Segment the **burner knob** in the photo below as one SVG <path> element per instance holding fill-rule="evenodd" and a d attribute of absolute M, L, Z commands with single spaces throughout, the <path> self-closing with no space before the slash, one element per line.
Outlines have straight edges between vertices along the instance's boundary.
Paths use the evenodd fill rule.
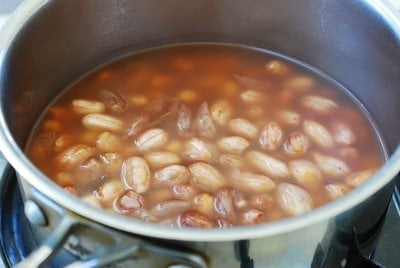
<path fill-rule="evenodd" d="M 47 224 L 47 220 L 46 216 L 43 211 L 37 203 L 31 200 L 26 200 L 24 206 L 24 211 L 26 216 L 31 223 L 37 226 L 46 226 Z"/>

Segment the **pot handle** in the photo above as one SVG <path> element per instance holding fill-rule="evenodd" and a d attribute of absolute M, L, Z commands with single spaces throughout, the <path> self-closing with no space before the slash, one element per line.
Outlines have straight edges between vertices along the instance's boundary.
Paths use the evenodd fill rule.
<path fill-rule="evenodd" d="M 84 258 L 84 260 L 73 262 L 66 267 L 70 268 L 79 268 L 102 267 L 117 262 L 137 257 L 135 255 L 139 250 L 148 252 L 152 254 L 165 257 L 179 263 L 182 267 L 203 268 L 207 268 L 208 264 L 204 256 L 198 252 L 186 248 L 182 249 L 165 245 L 159 245 L 134 236 L 125 239 L 123 234 L 93 222 L 87 220 L 70 211 L 64 211 L 60 220 L 51 234 L 39 247 L 32 252 L 23 260 L 16 265 L 17 268 L 24 268 L 39 267 L 46 262 L 61 249 L 71 236 L 75 234 L 78 235 L 81 228 L 89 228 L 97 233 L 96 238 L 102 234 L 111 238 L 112 242 L 100 250 Z M 25 214 L 32 223 L 42 227 L 45 221 L 39 219 L 47 218 L 40 205 L 43 205 L 48 208 L 54 207 L 54 203 L 38 191 L 34 190 L 32 191 L 35 201 L 31 199 L 25 202 Z"/>
<path fill-rule="evenodd" d="M 58 249 L 62 246 L 64 242 L 68 237 L 72 228 L 76 223 L 74 220 L 66 216 L 60 223 L 53 233 L 47 238 L 41 246 L 29 254 L 27 258 L 17 264 L 16 268 L 25 268 L 38 267 L 50 258 L 54 254 L 58 251 Z"/>
<path fill-rule="evenodd" d="M 184 267 L 199 268 L 207 268 L 208 265 L 204 257 L 198 253 L 193 251 L 183 251 L 154 244 L 137 239 L 137 242 L 126 245 L 118 246 L 114 247 L 105 254 L 94 255 L 86 260 L 73 262 L 65 267 L 68 268 L 84 268 L 101 267 L 131 258 L 140 250 L 144 250 L 155 254 L 165 256 L 175 260 Z M 17 268 L 24 268 L 39 267 L 47 261 L 52 256 L 56 254 L 70 235 L 73 227 L 77 227 L 80 223 L 72 218 L 66 216 L 60 223 L 56 229 L 45 241 L 39 248 L 30 253 L 28 257 L 16 265 Z"/>
<path fill-rule="evenodd" d="M 131 258 L 135 255 L 134 254 L 140 250 L 146 250 L 153 253 L 173 258 L 180 262 L 179 264 L 189 268 L 206 268 L 208 267 L 207 263 L 203 257 L 197 253 L 193 252 L 185 252 L 178 250 L 164 247 L 148 243 L 143 241 L 138 243 L 131 245 L 127 247 L 117 247 L 110 252 L 104 255 L 100 255 L 94 256 L 91 259 L 83 261 L 78 261 L 68 265 L 66 268 L 86 268 L 101 267 L 120 261 Z"/>

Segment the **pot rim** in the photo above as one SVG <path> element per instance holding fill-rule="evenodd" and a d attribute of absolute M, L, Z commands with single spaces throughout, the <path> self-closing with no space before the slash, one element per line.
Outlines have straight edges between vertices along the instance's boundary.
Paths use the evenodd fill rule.
<path fill-rule="evenodd" d="M 276 221 L 249 226 L 242 226 L 224 229 L 188 229 L 172 228 L 158 224 L 145 222 L 109 212 L 90 206 L 78 198 L 69 194 L 49 179 L 34 166 L 15 142 L 4 117 L 4 113 L 0 112 L 0 148 L 6 158 L 21 176 L 25 180 L 31 185 L 59 205 L 81 216 L 119 230 L 150 237 L 187 241 L 227 241 L 265 237 L 286 233 L 328 220 L 350 209 L 368 198 L 393 180 L 400 170 L 400 145 L 380 169 L 365 183 L 339 199 L 301 215 Z M 2 38 L 0 42 L 0 71 L 2 74 L 2 66 L 8 50 L 19 31 L 32 16 L 42 7 L 52 0 L 25 0 L 4 25 L 2 29 Z M 364 1 L 382 17 L 396 36 L 400 41 L 400 16 L 389 2 L 376 0 L 366 0 Z M 3 90 L 0 90 L 0 99 L 3 99 Z"/>

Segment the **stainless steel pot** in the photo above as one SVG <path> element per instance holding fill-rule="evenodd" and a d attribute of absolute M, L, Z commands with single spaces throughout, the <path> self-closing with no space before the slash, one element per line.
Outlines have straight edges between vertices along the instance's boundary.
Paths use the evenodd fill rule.
<path fill-rule="evenodd" d="M 64 242 L 64 246 L 81 257 L 95 253 L 94 257 L 85 262 L 86 267 L 113 262 L 120 259 L 131 258 L 133 264 L 142 267 L 160 267 L 173 263 L 183 263 L 197 267 L 349 267 L 356 263 L 349 257 L 352 250 L 351 239 L 372 231 L 383 217 L 390 198 L 394 179 L 400 168 L 400 149 L 395 150 L 399 143 L 400 127 L 397 116 L 400 112 L 400 18 L 387 2 L 376 0 L 353 1 L 305 0 L 300 2 L 287 0 L 221 1 L 203 0 L 197 1 L 161 0 L 84 0 L 76 1 L 26 0 L 3 28 L 0 41 L 0 143 L 2 152 L 20 175 L 20 184 L 24 194 L 26 215 L 36 227 L 37 235 L 44 244 L 20 265 L 35 266 L 44 261 Z M 36 120 L 52 99 L 69 83 L 104 60 L 132 51 L 163 44 L 195 41 L 231 42 L 270 49 L 313 65 L 348 87 L 371 113 L 383 135 L 388 148 L 389 160 L 369 181 L 343 198 L 301 216 L 255 226 L 218 230 L 190 230 L 174 229 L 130 219 L 91 207 L 65 192 L 36 169 L 23 153 L 23 148 Z"/>

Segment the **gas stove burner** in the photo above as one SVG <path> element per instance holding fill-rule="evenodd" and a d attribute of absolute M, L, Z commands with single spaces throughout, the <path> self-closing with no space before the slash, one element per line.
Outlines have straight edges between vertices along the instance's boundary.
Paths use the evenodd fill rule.
<path fill-rule="evenodd" d="M 23 208 L 24 205 L 21 194 L 19 190 L 16 176 L 14 170 L 7 165 L 0 171 L 0 248 L 1 252 L 0 267 L 13 267 L 19 262 L 28 256 L 30 252 L 39 247 L 30 223 L 25 216 Z M 73 258 L 63 250 L 58 254 L 56 259 L 50 262 L 47 267 L 60 267 L 72 262 Z"/>
<path fill-rule="evenodd" d="M 39 246 L 30 223 L 26 218 L 23 211 L 23 201 L 19 190 L 16 176 L 14 170 L 5 164 L 0 175 L 0 242 L 1 254 L 0 267 L 12 267 L 25 258 L 31 252 Z M 397 186 L 393 195 L 393 199 L 389 207 L 385 218 L 373 228 L 350 242 L 356 240 L 358 251 L 348 253 L 353 256 L 353 260 L 342 267 L 354 267 L 355 263 L 360 267 L 396 267 L 400 261 L 400 253 L 398 249 L 400 246 L 400 209 L 400 195 Z M 74 261 L 74 257 L 65 250 L 62 250 L 49 262 L 47 267 L 60 267 L 68 264 Z M 318 257 L 319 252 L 317 249 L 314 263 L 312 267 L 329 267 L 321 264 L 327 261 L 326 256 Z M 371 260 L 363 257 L 361 252 L 374 252 L 371 256 Z M 375 239 L 380 232 L 380 235 L 375 250 L 371 251 L 371 245 L 375 244 Z M 329 248 L 341 247 L 339 245 L 330 245 Z"/>
<path fill-rule="evenodd" d="M 29 223 L 23 214 L 22 215 L 21 207 L 23 207 L 23 202 L 15 183 L 13 183 L 11 178 L 15 176 L 11 168 L 6 168 L 4 176 L 2 179 L 1 196 L 0 219 L 1 237 L 1 249 L 3 260 L 5 263 L 10 265 L 18 262 L 22 257 L 27 255 L 36 245 L 30 230 Z"/>

